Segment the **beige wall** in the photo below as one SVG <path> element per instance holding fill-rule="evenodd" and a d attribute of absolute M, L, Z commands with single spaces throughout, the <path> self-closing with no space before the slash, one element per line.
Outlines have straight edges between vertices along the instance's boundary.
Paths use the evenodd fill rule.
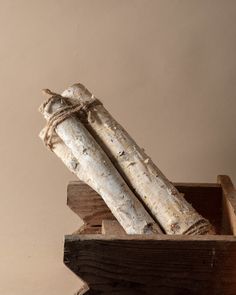
<path fill-rule="evenodd" d="M 146 150 L 171 180 L 208 182 L 215 181 L 217 174 L 229 174 L 236 181 L 235 135 L 236 115 L 236 1 L 184 1 L 107 0 L 61 1 L 1 0 L 0 5 L 0 60 L 1 112 L 0 120 L 1 140 L 1 198 L 0 295 L 57 295 L 74 294 L 79 285 L 78 279 L 62 265 L 63 245 L 63 235 L 74 231 L 78 226 L 79 220 L 66 206 L 66 186 L 69 180 L 74 178 L 52 153 L 44 148 L 37 135 L 44 122 L 37 110 L 43 98 L 40 89 L 47 87 L 59 92 L 72 83 L 80 81 L 88 86 Z"/>

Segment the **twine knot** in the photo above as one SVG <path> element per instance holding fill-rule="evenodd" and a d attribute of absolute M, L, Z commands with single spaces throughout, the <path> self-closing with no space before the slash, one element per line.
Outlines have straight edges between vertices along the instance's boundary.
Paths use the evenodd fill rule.
<path fill-rule="evenodd" d="M 76 114 L 78 116 L 81 111 L 83 111 L 87 116 L 89 112 L 91 107 L 97 105 L 102 105 L 101 101 L 97 99 L 94 95 L 92 95 L 90 100 L 82 102 L 78 100 L 78 102 L 76 103 L 66 97 L 62 97 L 62 96 L 56 93 L 55 93 L 48 89 L 43 89 L 43 93 L 51 96 L 42 104 L 41 108 L 42 110 L 56 98 L 61 100 L 62 104 L 66 105 L 64 106 L 51 115 L 47 123 L 44 138 L 44 142 L 47 147 L 48 147 L 51 151 L 53 147 L 52 139 L 55 132 L 56 127 L 65 120 L 72 116 Z"/>

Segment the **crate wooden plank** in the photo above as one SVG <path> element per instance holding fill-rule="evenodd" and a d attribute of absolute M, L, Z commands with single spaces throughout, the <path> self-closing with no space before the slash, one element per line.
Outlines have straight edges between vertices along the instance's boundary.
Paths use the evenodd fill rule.
<path fill-rule="evenodd" d="M 101 225 L 98 226 L 89 224 L 85 224 L 83 225 L 77 230 L 72 234 L 76 234 L 74 235 L 78 234 L 100 234 L 102 233 L 101 226 Z"/>
<path fill-rule="evenodd" d="M 118 222 L 119 221 L 113 220 L 103 220 L 102 223 L 102 231 L 101 229 L 102 234 L 111 235 L 119 236 L 122 235 L 127 235 L 123 228 L 121 226 Z"/>
<path fill-rule="evenodd" d="M 65 247 L 64 262 L 73 272 L 88 283 L 90 289 L 86 294 L 106 295 L 114 294 L 131 295 L 135 294 L 182 295 L 210 295 L 218 294 L 231 295 L 235 294 L 236 288 L 236 238 L 233 236 L 169 236 L 165 235 L 161 236 L 129 236 L 119 237 L 104 235 L 74 235 L 65 237 Z"/>
<path fill-rule="evenodd" d="M 236 235 L 236 192 L 233 184 L 229 176 L 225 175 L 219 175 L 217 179 L 220 184 L 221 184 L 223 191 L 223 205 L 222 203 L 223 211 L 222 228 L 223 232 L 230 232 L 235 235 Z"/>
<path fill-rule="evenodd" d="M 102 220 L 105 219 L 110 219 L 108 220 L 114 219 L 114 217 L 110 210 L 105 203 L 101 197 L 95 191 L 82 181 L 73 181 L 68 184 L 67 191 L 67 204 L 73 212 L 74 212 L 83 220 L 85 224 L 89 224 L 91 226 L 95 226 L 99 225 L 101 228 Z"/>
<path fill-rule="evenodd" d="M 68 187 L 67 202 L 68 206 L 79 216 L 83 219 L 84 223 L 88 225 L 93 231 L 99 231 L 99 229 L 94 227 L 101 226 L 103 219 L 112 220 L 114 217 L 102 198 L 96 192 L 83 182 L 79 181 L 74 181 L 69 183 Z M 220 233 L 221 228 L 222 210 L 221 212 L 222 194 L 222 189 L 220 184 L 192 183 L 174 183 L 178 190 L 183 193 L 188 202 L 190 202 L 196 210 L 210 221 L 215 227 L 216 233 Z M 88 233 L 87 229 L 84 233 Z"/>

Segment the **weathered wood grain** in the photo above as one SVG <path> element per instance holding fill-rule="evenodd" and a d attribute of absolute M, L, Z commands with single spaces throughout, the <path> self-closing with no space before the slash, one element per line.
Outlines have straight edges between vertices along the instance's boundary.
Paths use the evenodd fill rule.
<path fill-rule="evenodd" d="M 124 295 L 142 294 L 175 295 L 221 295 L 236 295 L 236 238 L 232 236 L 176 236 L 158 235 L 149 237 L 141 235 L 119 237 L 103 235 L 75 235 L 73 236 L 66 236 L 65 243 L 65 251 L 64 262 L 73 272 L 79 276 L 89 284 L 90 289 L 86 294 L 95 295 L 121 294 Z"/>
<path fill-rule="evenodd" d="M 222 295 L 236 295 L 236 237 L 231 235 L 197 236 L 177 236 L 159 235 L 154 236 L 132 235 L 122 236 L 113 231 L 114 235 L 109 235 L 113 230 L 107 226 L 105 235 L 76 235 L 66 236 L 64 262 L 70 269 L 88 283 L 90 289 L 86 294 L 95 295 L 118 294 L 127 295 L 139 294 L 178 295 Z M 174 183 L 179 191 L 185 194 L 185 198 L 192 204 L 194 208 L 213 223 L 218 234 L 220 233 L 235 234 L 234 228 L 235 224 L 235 191 L 230 178 L 223 176 L 218 177 L 219 184 Z M 83 194 L 85 204 L 92 193 L 86 186 L 82 188 L 79 182 L 72 182 L 73 199 L 68 193 L 68 204 L 72 199 L 74 203 L 73 210 L 79 215 L 89 219 L 90 224 L 83 229 L 83 233 L 95 233 L 101 230 L 101 226 L 103 222 L 103 228 L 107 225 L 102 216 L 108 216 L 111 212 L 101 204 L 99 205 L 104 209 L 102 214 L 98 213 L 94 218 L 85 210 L 86 206 L 79 207 L 75 205 Z M 221 227 L 222 223 L 226 218 L 229 228 Z M 102 199 L 97 194 L 95 203 Z M 78 186 L 82 189 L 82 195 L 78 191 Z M 222 217 L 222 200 L 223 204 L 223 220 Z"/>
<path fill-rule="evenodd" d="M 107 219 L 114 219 L 114 217 L 110 210 L 99 194 L 86 184 L 81 181 L 72 181 L 68 184 L 67 191 L 67 204 L 71 210 L 77 214 L 82 220 L 83 218 L 84 223 L 93 226 L 101 226 L 102 220 Z"/>
<path fill-rule="evenodd" d="M 222 231 L 225 232 L 229 232 L 235 235 L 236 235 L 236 192 L 233 184 L 229 176 L 225 175 L 219 175 L 217 178 L 218 182 L 221 184 L 223 192 L 222 207 L 223 212 L 222 225 Z"/>
<path fill-rule="evenodd" d="M 111 235 L 117 236 L 118 237 L 122 235 L 126 235 L 125 231 L 123 229 L 120 225 L 116 220 L 103 220 L 102 223 L 102 234 Z"/>
<path fill-rule="evenodd" d="M 102 220 L 109 219 L 109 220 L 114 219 L 114 217 L 102 198 L 92 189 L 87 185 L 80 181 L 73 181 L 68 184 L 67 195 L 67 204 L 74 212 L 84 220 L 84 222 L 90 226 L 101 226 Z M 173 183 L 181 193 L 184 193 L 185 199 L 204 217 L 208 219 L 215 229 L 216 233 L 220 233 L 221 228 L 222 210 L 221 212 L 222 192 L 221 184 L 183 183 Z"/>

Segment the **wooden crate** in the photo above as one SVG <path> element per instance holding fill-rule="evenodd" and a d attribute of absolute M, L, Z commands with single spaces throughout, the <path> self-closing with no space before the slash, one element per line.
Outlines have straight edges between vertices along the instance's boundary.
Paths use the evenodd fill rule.
<path fill-rule="evenodd" d="M 65 236 L 64 264 L 87 283 L 90 289 L 85 294 L 107 294 L 111 295 L 115 294 L 130 295 L 135 294 L 180 295 L 205 294 L 236 295 L 236 194 L 232 182 L 228 176 L 218 176 L 218 183 L 210 184 L 188 183 L 174 183 L 179 191 L 185 194 L 185 198 L 191 203 L 196 210 L 209 220 L 215 227 L 217 235 L 200 236 L 140 235 L 126 235 L 116 222 L 112 214 L 100 196 L 86 185 L 79 181 L 68 183 L 68 206 L 85 221 L 85 225 L 74 234 Z"/>

